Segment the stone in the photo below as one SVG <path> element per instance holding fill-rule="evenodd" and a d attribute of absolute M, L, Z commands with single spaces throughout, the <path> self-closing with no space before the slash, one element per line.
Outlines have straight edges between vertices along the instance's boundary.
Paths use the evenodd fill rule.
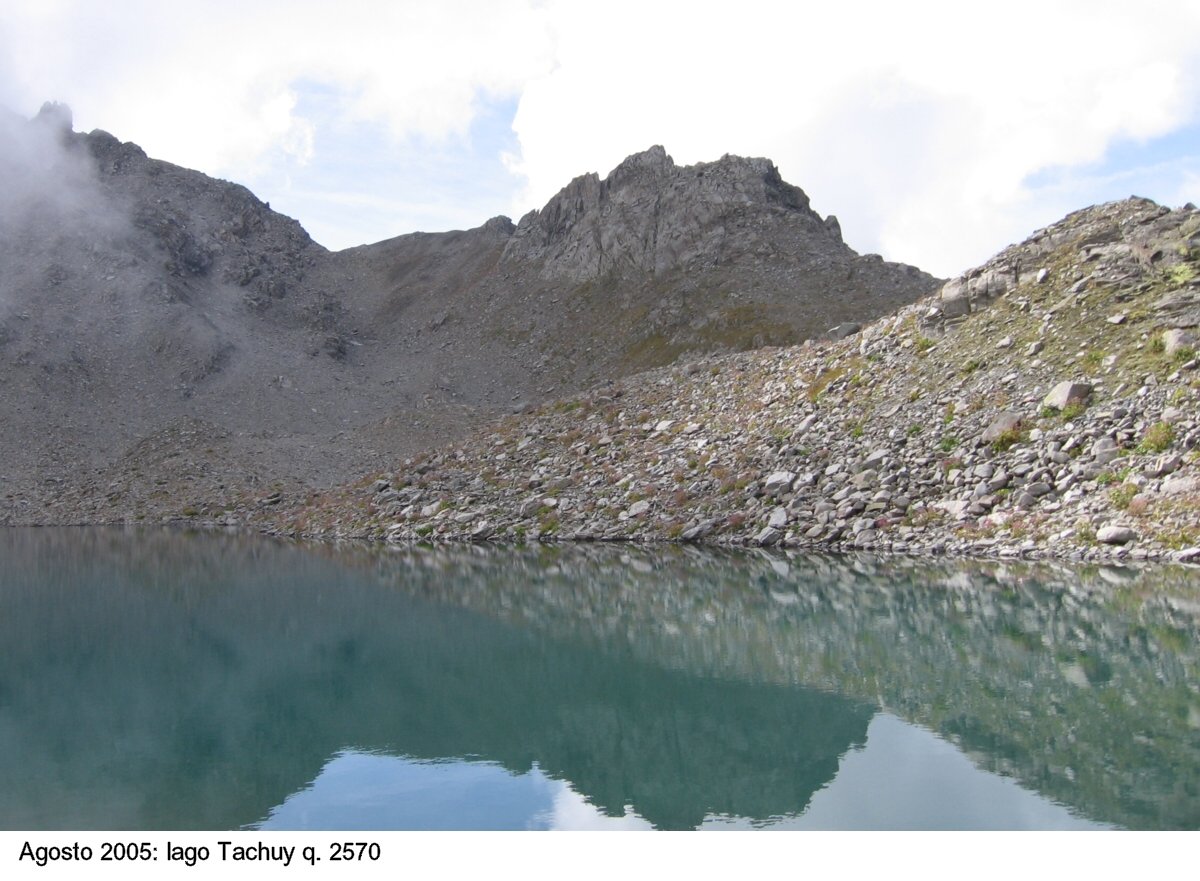
<path fill-rule="evenodd" d="M 1061 410 L 1073 402 L 1080 403 L 1086 403 L 1092 392 L 1093 386 L 1087 383 L 1068 381 L 1064 381 L 1057 384 L 1043 399 L 1043 406 L 1050 407 Z"/>
<path fill-rule="evenodd" d="M 763 546 L 768 546 L 777 543 L 782 536 L 781 530 L 768 526 L 761 530 L 754 538 L 754 542 Z"/>
<path fill-rule="evenodd" d="M 1167 495 L 1180 495 L 1200 492 L 1200 478 L 1196 477 L 1176 477 L 1165 480 L 1162 485 L 1161 492 Z"/>
<path fill-rule="evenodd" d="M 1096 439 L 1091 448 L 1092 455 L 1097 464 L 1104 465 L 1109 463 L 1119 457 L 1119 448 L 1114 439 L 1107 436 Z"/>
<path fill-rule="evenodd" d="M 768 526 L 777 529 L 782 529 L 787 525 L 789 517 L 786 509 L 782 507 L 776 507 L 772 511 L 768 521 Z"/>
<path fill-rule="evenodd" d="M 891 451 L 885 448 L 882 448 L 871 451 L 864 461 L 865 468 L 873 468 L 885 460 L 889 456 Z"/>
<path fill-rule="evenodd" d="M 630 505 L 626 512 L 629 518 L 639 517 L 647 512 L 651 507 L 649 502 L 645 500 L 639 500 Z"/>
<path fill-rule="evenodd" d="M 934 507 L 939 508 L 952 518 L 959 519 L 965 517 L 970 503 L 966 501 L 956 500 L 943 500 L 934 503 Z"/>
<path fill-rule="evenodd" d="M 680 539 L 686 542 L 695 541 L 710 533 L 720 522 L 720 518 L 707 520 L 689 527 L 682 532 Z"/>
<path fill-rule="evenodd" d="M 967 293 L 966 286 L 962 279 L 952 279 L 944 285 L 941 292 L 941 307 L 943 314 L 946 318 L 954 318 L 964 316 L 970 313 L 971 308 Z"/>
<path fill-rule="evenodd" d="M 865 469 L 854 475 L 852 482 L 855 487 L 859 489 L 866 489 L 876 485 L 878 476 L 877 472 L 873 469 Z"/>
<path fill-rule="evenodd" d="M 768 495 L 775 496 L 781 495 L 789 490 L 796 477 L 795 473 L 788 471 L 778 471 L 770 474 L 766 479 L 764 486 L 764 490 Z"/>
<path fill-rule="evenodd" d="M 1011 411 L 1003 411 L 990 423 L 981 436 L 981 441 L 986 444 L 991 443 L 1009 432 L 1019 430 L 1024 421 L 1021 414 Z"/>
<path fill-rule="evenodd" d="M 1164 332 L 1161 337 L 1164 354 L 1169 357 L 1174 357 L 1180 350 L 1195 350 L 1197 346 L 1196 336 L 1184 329 L 1174 328 Z"/>
<path fill-rule="evenodd" d="M 1097 540 L 1106 544 L 1122 545 L 1127 544 L 1135 540 L 1137 536 L 1135 531 L 1128 527 L 1116 525 L 1108 525 L 1099 529 L 1096 534 Z"/>
<path fill-rule="evenodd" d="M 835 326 L 827 331 L 827 336 L 832 340 L 840 340 L 858 333 L 861 329 L 861 325 L 853 322 L 847 322 Z"/>
<path fill-rule="evenodd" d="M 1156 458 L 1152 464 L 1145 469 L 1144 473 L 1150 477 L 1161 477 L 1174 472 L 1182 465 L 1182 456 L 1172 453 L 1166 453 Z"/>
<path fill-rule="evenodd" d="M 543 500 L 539 497 L 534 497 L 526 500 L 519 505 L 517 510 L 520 517 L 528 517 L 541 509 Z"/>

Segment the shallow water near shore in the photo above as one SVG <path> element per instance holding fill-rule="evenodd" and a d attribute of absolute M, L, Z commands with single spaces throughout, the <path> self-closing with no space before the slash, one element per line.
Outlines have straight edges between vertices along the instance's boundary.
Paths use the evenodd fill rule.
<path fill-rule="evenodd" d="M 1195 569 L 1080 566 L 610 546 L 399 548 L 291 544 L 252 536 L 96 529 L 4 529 L 0 539 L 0 826 L 12 829 L 181 829 L 1198 828 L 1200 824 L 1200 582 Z"/>

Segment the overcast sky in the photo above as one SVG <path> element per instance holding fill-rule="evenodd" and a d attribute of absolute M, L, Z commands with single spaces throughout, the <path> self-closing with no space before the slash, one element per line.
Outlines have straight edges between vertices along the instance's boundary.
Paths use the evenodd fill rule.
<path fill-rule="evenodd" d="M 1200 197 L 1200 2 L 968 2 L 663 3 L 647 0 L 593 2 L 306 0 L 189 3 L 4 0 L 0 24 L 0 103 L 29 116 L 48 98 L 72 105 L 78 130 L 102 128 L 144 147 L 151 155 L 245 184 L 334 249 L 408 232 L 477 226 L 496 213 L 517 217 L 544 202 L 573 177 L 592 170 L 605 174 L 625 156 L 659 142 L 682 165 L 728 153 L 769 156 L 822 214 L 837 213 L 849 244 L 944 275 L 956 274 L 1077 207 L 1137 193 L 1174 206 Z"/>

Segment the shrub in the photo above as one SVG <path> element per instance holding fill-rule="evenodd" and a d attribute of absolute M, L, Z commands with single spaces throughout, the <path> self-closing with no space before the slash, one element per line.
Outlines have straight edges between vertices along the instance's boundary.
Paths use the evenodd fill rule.
<path fill-rule="evenodd" d="M 1174 430 L 1171 424 L 1164 422 L 1159 422 L 1149 428 L 1138 447 L 1138 451 L 1142 453 L 1160 453 L 1166 450 L 1174 440 Z"/>
<path fill-rule="evenodd" d="M 992 451 L 997 453 L 1006 451 L 1024 439 L 1024 432 L 1017 428 L 1012 428 L 1003 432 L 991 442 L 990 447 Z"/>
<path fill-rule="evenodd" d="M 1182 285 L 1195 278 L 1197 274 L 1197 270 L 1194 266 L 1184 263 L 1180 263 L 1170 268 L 1166 273 L 1166 277 L 1169 282 L 1176 285 Z"/>
<path fill-rule="evenodd" d="M 1111 490 L 1109 494 L 1110 503 L 1116 508 L 1123 510 L 1127 509 L 1134 496 L 1137 495 L 1138 489 L 1134 484 L 1129 483 L 1125 483 Z"/>
<path fill-rule="evenodd" d="M 1069 401 L 1065 407 L 1061 411 L 1061 416 L 1064 421 L 1071 421 L 1082 415 L 1086 410 L 1086 404 L 1082 401 L 1073 399 Z"/>

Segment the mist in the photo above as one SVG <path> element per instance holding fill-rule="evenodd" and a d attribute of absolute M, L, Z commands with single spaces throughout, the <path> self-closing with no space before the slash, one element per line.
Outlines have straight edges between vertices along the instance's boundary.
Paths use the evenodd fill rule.
<path fill-rule="evenodd" d="M 0 309 L 29 308 L 43 288 L 60 286 L 70 276 L 91 267 L 77 264 L 101 241 L 121 237 L 129 228 L 128 213 L 105 194 L 85 136 L 73 132 L 71 110 L 65 105 L 48 101 L 31 121 L 0 107 L 0 180 L 5 181 L 0 196 L 0 252 L 7 256 L 0 266 Z M 44 255 L 48 260 L 29 259 L 34 255 Z"/>

